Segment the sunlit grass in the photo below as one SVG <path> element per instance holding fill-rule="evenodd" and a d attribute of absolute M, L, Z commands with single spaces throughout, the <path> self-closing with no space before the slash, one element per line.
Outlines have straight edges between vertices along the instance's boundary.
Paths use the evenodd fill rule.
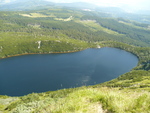
<path fill-rule="evenodd" d="M 150 93 L 147 91 L 141 91 L 141 92 L 133 90 L 120 90 L 117 88 L 110 88 L 104 87 L 98 88 L 94 88 L 80 87 L 82 88 L 70 89 L 65 89 L 53 92 L 48 92 L 39 94 L 35 94 L 35 93 L 22 97 L 21 96 L 19 101 L 14 100 L 14 102 L 10 102 L 9 104 L 3 104 L 5 100 L 3 99 L 3 103 L 1 105 L 1 111 L 3 107 L 4 108 L 7 109 L 2 111 L 13 113 L 46 113 L 50 112 L 55 113 L 97 113 L 101 112 L 101 113 L 105 112 L 118 113 L 148 113 L 150 109 Z M 10 100 L 8 99 L 13 97 L 9 97 L 6 100 Z"/>
<path fill-rule="evenodd" d="M 85 26 L 90 28 L 91 30 L 96 32 L 97 31 L 103 31 L 109 34 L 119 35 L 123 35 L 121 34 L 119 34 L 119 33 L 103 27 L 99 24 L 95 22 L 97 21 L 92 20 L 89 20 L 85 21 L 75 21 L 81 23 Z"/>
<path fill-rule="evenodd" d="M 131 23 L 128 23 L 123 21 L 119 21 L 117 22 L 122 23 L 126 25 L 131 26 L 131 27 L 140 29 L 149 30 L 149 26 L 148 28 L 144 27 L 137 26 Z"/>
<path fill-rule="evenodd" d="M 46 53 L 61 52 L 73 52 L 86 49 L 87 48 L 91 47 L 89 43 L 88 42 L 74 39 L 72 39 L 63 34 L 59 34 L 57 37 L 51 36 L 45 36 L 38 34 L 34 35 L 36 34 L 22 33 L 8 33 L 10 34 L 4 33 L 0 33 L 2 35 L 0 39 L 1 44 L 0 47 L 0 57 L 3 58 L 7 55 L 8 56 L 23 54 L 28 53 Z M 38 41 L 42 42 L 40 48 L 38 48 Z M 28 48 L 30 48 L 30 52 L 28 50 Z"/>
<path fill-rule="evenodd" d="M 55 17 L 53 14 L 49 15 L 45 15 L 38 13 L 32 13 L 28 14 L 21 14 L 19 15 L 32 18 L 45 17 Z"/>
<path fill-rule="evenodd" d="M 71 15 L 70 17 L 65 19 L 61 18 L 53 18 L 56 20 L 65 21 L 69 21 L 73 20 L 73 17 Z"/>

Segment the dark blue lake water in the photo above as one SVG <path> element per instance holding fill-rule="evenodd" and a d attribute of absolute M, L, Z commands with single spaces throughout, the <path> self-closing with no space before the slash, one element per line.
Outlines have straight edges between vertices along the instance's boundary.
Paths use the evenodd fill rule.
<path fill-rule="evenodd" d="M 132 54 L 128 52 L 119 49 L 111 48 L 105 47 L 107 48 L 95 49 L 89 49 L 82 51 L 73 53 L 57 54 L 47 54 L 27 55 L 14 57 L 3 59 L 0 60 L 0 95 L 19 96 L 25 95 L 34 92 L 42 92 L 55 90 L 59 89 L 66 88 L 76 87 L 84 85 L 92 85 L 108 81 L 117 77 L 120 75 L 130 71 L 132 68 L 136 66 L 138 62 L 138 58 Z"/>

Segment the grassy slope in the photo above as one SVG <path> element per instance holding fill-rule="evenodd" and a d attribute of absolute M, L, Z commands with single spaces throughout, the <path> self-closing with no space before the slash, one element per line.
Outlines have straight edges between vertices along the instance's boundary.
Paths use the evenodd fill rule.
<path fill-rule="evenodd" d="M 37 35 L 26 33 L 19 35 L 19 32 L 17 33 L 10 32 L 8 33 L 1 32 L 0 40 L 2 45 L 0 48 L 3 52 L 0 57 L 18 54 L 27 52 L 26 51 L 31 47 L 27 48 L 30 44 L 35 49 L 30 49 L 30 53 L 59 52 L 63 52 L 77 50 L 81 50 L 90 47 L 96 47 L 97 45 L 115 47 L 120 48 L 126 50 L 135 54 L 139 57 L 140 61 L 139 65 L 138 70 L 134 69 L 130 72 L 123 75 L 115 79 L 105 83 L 87 87 L 83 87 L 71 89 L 65 89 L 51 92 L 39 93 L 35 93 L 31 94 L 21 97 L 16 97 L 0 96 L 0 112 L 9 113 L 29 113 L 33 112 L 38 113 L 45 113 L 49 112 L 56 113 L 74 113 L 72 112 L 79 113 L 83 112 L 90 113 L 96 113 L 101 111 L 105 112 L 126 113 L 148 113 L 150 109 L 150 72 L 145 70 L 139 70 L 139 68 L 145 60 L 144 52 L 147 51 L 147 56 L 150 56 L 146 48 L 144 49 L 127 45 L 122 46 L 121 44 L 117 45 L 113 45 L 107 44 L 110 42 L 103 42 L 92 44 L 79 40 L 71 39 L 67 36 L 60 33 L 58 37 Z M 114 35 L 123 35 L 109 29 L 103 27 L 93 21 L 80 21 L 76 20 L 76 22 L 81 24 L 92 30 L 90 31 L 96 32 L 100 30 L 108 33 Z M 37 18 L 40 16 L 44 17 L 44 14 L 32 13 L 31 17 Z M 39 50 L 37 41 L 41 41 L 41 47 Z M 9 50 L 10 47 L 14 49 L 12 54 Z M 60 20 L 57 21 L 63 21 L 62 17 L 58 17 Z M 40 28 L 35 25 L 30 27 Z M 147 57 L 146 61 L 148 61 L 150 57 Z M 2 48 L 6 45 L 10 45 L 4 48 Z M 50 45 L 50 49 L 46 47 Z M 66 16 L 68 17 L 71 15 L 69 14 Z M 137 28 L 137 26 L 131 25 L 133 26 Z M 126 22 L 122 24 L 127 24 Z M 24 49 L 22 44 L 24 44 Z M 22 48 L 21 50 L 18 48 Z"/>
<path fill-rule="evenodd" d="M 1 51 L 0 57 L 7 57 L 19 54 L 32 53 L 45 53 L 62 52 L 66 52 L 77 51 L 85 49 L 90 47 L 90 43 L 89 45 L 87 42 L 74 39 L 71 39 L 64 35 L 60 34 L 57 36 L 61 38 L 57 38 L 52 36 L 43 36 L 31 34 L 27 33 L 9 33 L 1 32 L 0 34 L 2 34 L 1 37 Z M 38 48 L 39 46 L 38 41 L 41 41 L 40 48 Z"/>
<path fill-rule="evenodd" d="M 57 91 L 36 94 L 30 94 L 26 96 L 20 97 L 3 97 L 5 98 L 4 100 L 1 96 L 0 103 L 0 110 L 4 111 L 4 113 L 32 113 L 30 112 L 37 113 L 45 113 L 49 112 L 56 113 L 74 113 L 72 112 L 79 113 L 83 113 L 81 112 L 90 113 L 97 113 L 101 111 L 105 112 L 126 113 L 148 113 L 150 108 L 150 94 L 148 91 L 144 91 L 140 90 L 140 91 L 129 90 L 123 89 L 125 90 L 120 90 L 117 88 L 110 88 L 104 87 L 98 88 L 80 87 L 82 88 L 70 89 L 65 89 Z"/>

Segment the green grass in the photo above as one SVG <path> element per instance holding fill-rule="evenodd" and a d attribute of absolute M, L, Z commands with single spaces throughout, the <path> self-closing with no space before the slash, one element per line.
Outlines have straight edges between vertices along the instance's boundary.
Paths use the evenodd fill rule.
<path fill-rule="evenodd" d="M 126 25 L 131 26 L 131 27 L 140 29 L 149 30 L 149 27 L 145 28 L 147 27 L 142 27 L 134 25 L 133 23 L 128 23 L 123 21 L 119 21 L 117 22 L 122 23 Z"/>
<path fill-rule="evenodd" d="M 48 92 L 36 94 L 36 93 L 21 97 L 18 98 L 20 99 L 16 99 L 15 97 L 9 97 L 4 100 L 0 99 L 1 105 L 1 110 L 5 113 L 45 113 L 49 112 L 56 113 L 97 113 L 101 111 L 116 113 L 148 113 L 150 108 L 150 94 L 148 91 L 144 91 L 138 92 L 140 91 L 126 90 L 120 90 L 117 88 L 108 88 L 106 87 L 96 88 L 80 87 L 82 88 L 70 89 L 65 89 L 57 91 L 52 92 Z M 12 101 L 8 104 L 2 104 L 5 103 L 4 101 L 12 100 L 12 98 L 14 98 L 13 102 Z"/>
<path fill-rule="evenodd" d="M 49 15 L 45 15 L 38 13 L 32 13 L 28 14 L 19 14 L 22 16 L 33 18 L 46 17 L 55 17 L 53 14 Z"/>
<path fill-rule="evenodd" d="M 95 22 L 97 21 L 91 20 L 87 20 L 83 21 L 75 21 L 82 24 L 90 29 L 95 32 L 98 31 L 103 31 L 109 34 L 117 35 L 121 35 L 120 36 L 123 34 L 119 34 L 119 33 L 109 29 L 103 27 L 99 24 Z"/>
<path fill-rule="evenodd" d="M 56 20 L 65 21 L 69 21 L 73 20 L 73 17 L 71 15 L 70 17 L 65 19 L 61 18 L 53 18 Z"/>
<path fill-rule="evenodd" d="M 37 35 L 26 33 L 7 33 L 1 32 L 0 34 L 2 34 L 0 38 L 1 39 L 0 42 L 1 42 L 0 47 L 0 58 L 7 57 L 20 54 L 33 53 L 47 53 L 60 52 L 64 52 L 79 51 L 88 48 L 92 46 L 91 44 L 85 41 L 84 41 L 68 38 L 66 35 L 60 34 L 56 37 L 52 36 L 45 36 Z M 41 41 L 40 49 L 39 47 L 38 49 L 39 44 L 36 42 Z"/>

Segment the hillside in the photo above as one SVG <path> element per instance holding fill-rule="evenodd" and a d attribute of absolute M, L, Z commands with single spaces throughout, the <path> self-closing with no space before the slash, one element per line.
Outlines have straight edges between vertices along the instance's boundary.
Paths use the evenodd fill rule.
<path fill-rule="evenodd" d="M 79 113 L 104 113 L 108 112 L 119 113 L 127 113 L 125 112 L 132 113 L 140 113 L 140 112 L 144 113 L 148 113 L 149 112 L 150 104 L 149 106 L 150 100 L 150 95 L 148 91 L 143 91 L 139 90 L 139 91 L 132 90 L 128 90 L 124 89 L 125 90 L 120 90 L 117 88 L 109 88 L 105 87 L 99 88 L 94 88 L 80 87 L 82 88 L 70 89 L 65 89 L 53 92 L 49 92 L 36 94 L 37 93 L 30 94 L 26 96 L 20 97 L 11 97 L 1 96 L 0 103 L 0 110 L 4 109 L 4 113 L 52 113 L 70 113 L 74 112 Z"/>
<path fill-rule="evenodd" d="M 100 84 L 93 86 L 86 86 L 78 88 L 64 89 L 56 91 L 52 91 L 40 93 L 35 93 L 24 96 L 18 97 L 0 96 L 0 113 L 32 113 L 30 112 L 39 113 L 44 113 L 48 112 L 57 113 L 82 112 L 91 113 L 96 113 L 101 111 L 106 112 L 124 113 L 127 112 L 131 113 L 135 113 L 139 112 L 148 113 L 150 109 L 150 40 L 150 29 L 149 24 L 139 23 L 135 21 L 128 20 L 121 18 L 103 17 L 103 13 L 92 11 L 88 11 L 76 9 L 60 8 L 49 8 L 44 10 L 22 11 L 0 11 L 0 58 L 4 58 L 13 56 L 17 55 L 30 54 L 34 53 L 35 54 L 50 53 L 61 52 L 59 53 L 68 52 L 79 51 L 88 48 L 97 48 L 97 46 L 106 47 L 113 47 L 125 50 L 132 53 L 138 57 L 139 61 L 138 66 L 133 69 L 129 72 L 113 80 Z"/>
<path fill-rule="evenodd" d="M 83 11 L 83 10 L 58 9 L 57 9 L 46 9 L 48 10 L 27 11 L 13 12 L 5 11 L 1 11 L 0 17 L 1 19 L 0 23 L 1 31 L 1 35 L 0 39 L 1 43 L 1 51 L 0 57 L 7 57 L 12 55 L 28 53 L 42 53 L 61 52 L 82 50 L 89 47 L 96 47 L 96 45 L 91 43 L 101 41 L 114 41 L 126 43 L 132 45 L 145 47 L 149 47 L 150 43 L 150 36 L 149 31 L 150 33 L 149 25 L 147 24 L 138 23 L 133 21 L 127 20 L 120 18 L 115 19 L 113 18 L 107 18 L 99 17 L 100 13 Z M 62 41 L 61 48 L 55 46 L 60 43 L 57 41 Z M 41 41 L 41 46 L 39 49 L 37 41 Z M 52 43 L 51 48 L 47 48 L 49 43 Z M 71 43 L 67 43 L 67 42 L 71 41 Z M 30 46 L 26 46 L 30 44 Z M 65 43 L 67 44 L 64 46 Z M 79 44 L 84 43 L 86 44 Z M 67 49 L 70 48 L 70 50 Z"/>

